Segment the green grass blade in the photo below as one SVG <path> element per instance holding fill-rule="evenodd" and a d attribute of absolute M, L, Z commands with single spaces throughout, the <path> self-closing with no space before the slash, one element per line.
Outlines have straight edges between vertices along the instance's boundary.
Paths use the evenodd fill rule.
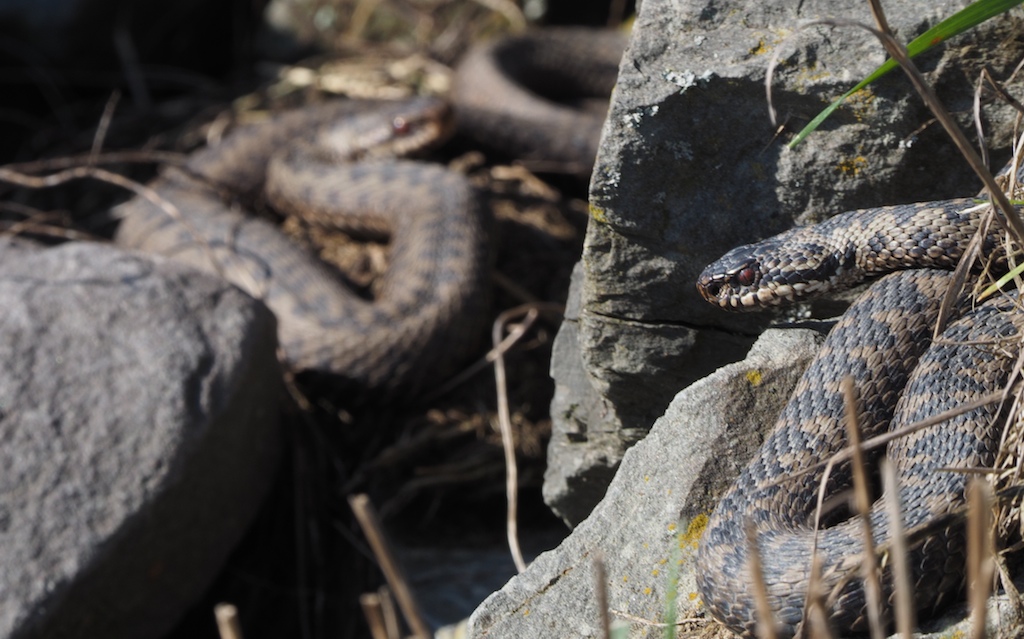
<path fill-rule="evenodd" d="M 995 282 L 982 291 L 978 297 L 978 303 L 986 299 L 1000 290 L 1008 283 L 1015 278 L 1024 273 L 1024 264 L 1020 264 L 1009 272 L 1001 277 Z"/>
<path fill-rule="evenodd" d="M 913 57 L 954 36 L 1012 8 L 1021 4 L 1024 0 L 977 0 L 952 16 L 941 22 L 910 42 L 907 46 L 908 54 Z M 787 146 L 792 149 L 801 142 L 811 133 L 852 94 L 878 79 L 897 67 L 897 63 L 890 58 L 867 77 L 824 109 L 789 142 Z"/>

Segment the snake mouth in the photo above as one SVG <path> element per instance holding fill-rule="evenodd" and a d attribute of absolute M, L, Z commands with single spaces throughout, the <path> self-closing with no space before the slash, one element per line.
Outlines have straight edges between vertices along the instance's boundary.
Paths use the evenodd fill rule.
<path fill-rule="evenodd" d="M 697 290 L 704 300 L 715 305 L 720 305 L 722 302 L 720 298 L 724 283 L 718 280 L 707 278 L 701 278 L 697 283 Z"/>

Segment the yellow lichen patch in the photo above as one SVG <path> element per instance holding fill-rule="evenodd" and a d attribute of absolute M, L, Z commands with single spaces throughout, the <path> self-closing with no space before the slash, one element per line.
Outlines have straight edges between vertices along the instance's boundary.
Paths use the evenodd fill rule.
<path fill-rule="evenodd" d="M 746 374 L 746 378 L 749 383 L 753 386 L 758 386 L 762 383 L 763 379 L 762 375 L 760 371 L 755 369 L 751 369 Z"/>
<path fill-rule="evenodd" d="M 868 162 L 866 157 L 862 156 L 858 156 L 851 158 L 845 158 L 839 161 L 837 167 L 840 172 L 852 177 L 858 175 L 863 169 L 867 168 Z"/>
<path fill-rule="evenodd" d="M 692 518 L 687 528 L 687 532 L 680 536 L 680 548 L 684 549 L 688 547 L 696 548 L 699 539 L 707 526 L 709 519 L 707 515 L 702 513 Z"/>
<path fill-rule="evenodd" d="M 651 587 L 645 587 L 642 591 L 644 595 L 651 595 L 653 591 Z"/>
<path fill-rule="evenodd" d="M 795 81 L 796 85 L 802 87 L 806 85 L 810 85 L 833 78 L 833 74 L 826 70 L 822 71 L 816 62 L 810 66 L 803 69 L 796 74 Z"/>
<path fill-rule="evenodd" d="M 696 592 L 691 592 L 687 594 L 690 601 L 696 601 L 699 596 L 700 595 Z"/>
<path fill-rule="evenodd" d="M 755 56 L 760 55 L 767 53 L 769 49 L 762 38 L 755 47 L 750 50 L 750 54 Z"/>
<path fill-rule="evenodd" d="M 602 208 L 601 208 L 591 203 L 588 206 L 588 210 L 591 217 L 596 221 L 600 223 L 607 223 L 607 219 L 605 213 Z"/>
<path fill-rule="evenodd" d="M 677 524 L 675 523 L 670 523 L 668 527 L 668 531 L 670 532 L 674 532 L 677 528 Z"/>
<path fill-rule="evenodd" d="M 874 104 L 876 97 L 872 91 L 868 88 L 864 88 L 850 95 L 844 102 L 842 108 L 849 112 L 859 121 L 869 118 L 874 112 Z"/>

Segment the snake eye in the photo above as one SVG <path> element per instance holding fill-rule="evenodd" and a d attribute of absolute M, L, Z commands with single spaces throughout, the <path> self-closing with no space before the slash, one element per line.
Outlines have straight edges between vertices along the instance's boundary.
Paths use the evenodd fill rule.
<path fill-rule="evenodd" d="M 738 272 L 736 277 L 739 284 L 743 286 L 748 286 L 754 283 L 755 277 L 755 270 L 751 267 L 746 267 Z"/>
<path fill-rule="evenodd" d="M 392 121 L 392 129 L 395 134 L 403 135 L 408 133 L 412 129 L 410 122 L 403 117 L 399 116 L 394 118 Z"/>

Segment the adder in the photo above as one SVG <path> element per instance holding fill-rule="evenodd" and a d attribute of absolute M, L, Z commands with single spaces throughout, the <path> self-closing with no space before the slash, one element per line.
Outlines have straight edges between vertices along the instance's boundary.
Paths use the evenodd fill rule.
<path fill-rule="evenodd" d="M 437 164 L 401 159 L 440 144 L 452 133 L 455 114 L 446 102 L 434 97 L 394 103 L 343 101 L 321 104 L 275 116 L 262 123 L 238 128 L 217 145 L 195 152 L 181 168 L 169 169 L 151 186 L 172 210 L 140 197 L 122 206 L 116 241 L 123 246 L 165 255 L 219 275 L 265 302 L 278 317 L 280 342 L 287 362 L 295 369 L 328 375 L 334 388 L 383 397 L 417 394 L 450 376 L 472 351 L 486 315 L 489 269 L 487 217 L 465 177 Z M 534 94 L 519 81 L 553 75 L 551 60 L 560 59 L 564 71 L 551 82 L 562 85 L 585 79 L 571 64 L 597 65 L 599 72 L 576 89 L 608 96 L 626 38 L 620 33 L 566 30 L 516 36 L 469 53 L 454 92 L 461 130 L 481 132 L 487 140 L 513 142 L 512 153 L 572 163 L 572 171 L 590 172 L 601 121 Z M 391 237 L 389 265 L 370 302 L 355 295 L 316 258 L 285 238 L 274 225 L 246 214 L 244 209 L 261 200 L 314 224 Z"/>
<path fill-rule="evenodd" d="M 753 245 L 737 248 L 704 270 L 697 289 L 710 302 L 730 310 L 744 310 L 796 301 L 894 270 L 870 287 L 839 320 L 799 383 L 762 448 L 718 504 L 700 542 L 697 560 L 698 589 L 710 613 L 734 631 L 753 637 L 758 626 L 745 525 L 754 525 L 770 605 L 779 636 L 793 636 L 803 627 L 812 552 L 821 559 L 821 580 L 829 621 L 839 633 L 866 631 L 865 593 L 859 576 L 862 535 L 859 520 L 827 515 L 816 528 L 815 510 L 822 469 L 798 475 L 847 447 L 840 380 L 852 375 L 859 395 L 859 421 L 864 438 L 909 425 L 980 398 L 1004 386 L 1019 350 L 1024 317 L 1017 308 L 1016 294 L 1003 294 L 975 307 L 961 300 L 954 320 L 936 342 L 931 340 L 940 301 L 950 280 L 950 271 L 977 230 L 983 205 L 971 198 L 848 212 L 815 226 L 795 229 Z M 915 605 L 923 612 L 935 611 L 953 600 L 964 580 L 965 544 L 962 525 L 950 523 L 948 515 L 963 507 L 969 473 L 949 471 L 991 466 L 997 453 L 1006 406 L 994 402 L 889 443 L 886 455 L 897 470 L 905 528 L 927 533 L 910 557 Z M 877 547 L 887 547 L 892 527 L 879 500 L 869 512 Z M 828 496 L 851 487 L 849 463 L 834 469 L 824 490 Z M 990 251 L 999 247 L 999 236 L 991 231 L 983 242 Z M 893 597 L 888 566 L 882 579 L 887 601 Z"/>

